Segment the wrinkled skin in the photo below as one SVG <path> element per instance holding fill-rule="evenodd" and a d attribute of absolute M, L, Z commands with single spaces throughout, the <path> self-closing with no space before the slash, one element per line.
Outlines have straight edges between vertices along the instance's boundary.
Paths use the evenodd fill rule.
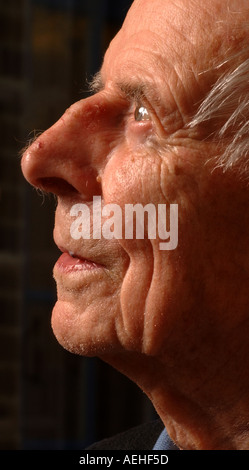
<path fill-rule="evenodd" d="M 122 28 L 109 46 L 101 71 L 103 85 L 97 93 L 72 105 L 56 124 L 39 137 L 25 153 L 22 162 L 23 175 L 33 185 L 58 196 L 54 234 L 56 244 L 64 251 L 70 251 L 99 265 L 98 269 L 64 272 L 57 263 L 54 272 L 59 297 L 52 314 L 52 327 L 59 342 L 70 351 L 84 355 L 97 355 L 116 367 L 137 383 L 149 396 L 172 437 L 182 449 L 224 449 L 247 448 L 248 396 L 248 318 L 249 254 L 248 188 L 239 178 L 235 169 L 224 172 L 215 168 L 214 149 L 208 125 L 193 130 L 187 126 L 199 104 L 225 67 L 215 67 L 241 48 L 249 40 L 242 26 L 249 15 L 246 1 L 223 2 L 216 0 L 201 1 L 187 0 L 135 0 Z M 179 244 L 174 251 L 159 250 L 159 240 L 73 240 L 70 234 L 72 204 L 85 202 L 91 207 L 93 195 L 102 195 L 104 204 L 115 203 L 124 208 L 124 204 L 177 203 L 179 208 Z M 141 84 L 148 85 L 138 102 L 148 109 L 149 119 L 137 122 L 133 116 L 137 103 L 132 90 L 128 95 L 123 91 L 137 89 Z"/>

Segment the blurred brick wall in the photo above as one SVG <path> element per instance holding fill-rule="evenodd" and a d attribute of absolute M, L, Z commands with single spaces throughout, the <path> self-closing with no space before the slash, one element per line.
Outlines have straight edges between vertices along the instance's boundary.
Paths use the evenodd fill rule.
<path fill-rule="evenodd" d="M 44 7 L 40 2 L 29 0 L 9 0 L 0 4 L 0 158 L 1 165 L 0 174 L 0 449 L 14 449 L 41 446 L 61 446 L 65 440 L 84 439 L 84 432 L 78 433 L 79 424 L 75 421 L 69 426 L 69 417 L 70 388 L 66 385 L 70 380 L 75 389 L 75 405 L 83 407 L 77 395 L 84 365 L 78 358 L 74 361 L 57 343 L 51 332 L 50 318 L 55 296 L 55 287 L 52 277 L 52 268 L 57 255 L 52 239 L 53 220 L 55 204 L 53 198 L 45 201 L 25 182 L 20 170 L 20 151 L 30 138 L 36 133 L 52 124 L 72 101 L 72 61 L 72 43 L 77 42 L 77 64 L 82 71 L 80 87 L 83 83 L 86 43 L 83 36 L 76 41 L 73 35 L 75 20 L 78 28 L 77 35 L 84 32 L 85 18 L 73 19 L 72 13 Z M 75 417 L 79 413 L 72 405 L 70 413 Z M 81 398 L 84 404 L 84 392 Z"/>
<path fill-rule="evenodd" d="M 14 0 L 6 2 L 1 2 L 0 9 L 0 137 L 1 152 L 0 159 L 1 164 L 0 171 L 0 449 L 14 449 L 19 446 L 20 438 L 20 385 L 21 363 L 21 336 L 22 270 L 23 256 L 20 248 L 23 225 L 22 214 L 22 185 L 20 181 L 20 171 L 17 162 L 17 154 L 22 133 L 22 119 L 24 107 L 24 99 L 26 83 L 23 73 L 23 57 L 25 46 L 23 17 L 25 4 L 25 0 Z"/>

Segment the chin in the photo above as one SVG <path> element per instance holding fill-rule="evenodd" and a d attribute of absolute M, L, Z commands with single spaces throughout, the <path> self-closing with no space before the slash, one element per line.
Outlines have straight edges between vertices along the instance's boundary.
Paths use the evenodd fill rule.
<path fill-rule="evenodd" d="M 53 332 L 57 340 L 62 347 L 73 354 L 89 357 L 97 357 L 120 351 L 122 348 L 116 337 L 115 329 L 110 321 L 98 312 L 91 312 L 91 305 L 84 311 L 78 312 L 70 303 L 64 302 L 58 300 L 53 308 L 51 323 Z"/>

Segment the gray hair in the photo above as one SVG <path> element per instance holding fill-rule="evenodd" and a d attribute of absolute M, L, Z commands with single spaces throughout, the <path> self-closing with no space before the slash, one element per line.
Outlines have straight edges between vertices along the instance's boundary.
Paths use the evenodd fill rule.
<path fill-rule="evenodd" d="M 218 153 L 217 160 L 217 166 L 222 168 L 225 171 L 234 166 L 238 168 L 241 174 L 249 176 L 249 92 L 249 59 L 247 58 L 237 67 L 224 74 L 219 78 L 201 104 L 196 114 L 190 124 L 191 128 L 197 126 L 202 125 L 213 120 L 216 124 L 216 129 L 211 136 L 213 141 L 217 144 L 218 149 L 221 142 L 224 149 Z M 222 67 L 223 64 L 218 67 Z"/>

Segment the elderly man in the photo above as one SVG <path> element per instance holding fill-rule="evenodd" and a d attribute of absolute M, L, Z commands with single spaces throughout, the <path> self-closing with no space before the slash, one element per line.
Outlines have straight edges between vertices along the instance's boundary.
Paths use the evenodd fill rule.
<path fill-rule="evenodd" d="M 58 202 L 55 219 L 54 240 L 63 253 L 53 269 L 59 296 L 52 315 L 52 328 L 59 342 L 70 351 L 82 355 L 100 357 L 135 381 L 151 400 L 165 427 L 160 443 L 167 433 L 179 449 L 249 449 L 249 258 L 248 161 L 249 109 L 248 105 L 249 47 L 249 13 L 248 0 L 135 0 L 120 31 L 111 43 L 100 71 L 93 81 L 94 94 L 72 105 L 55 125 L 40 136 L 23 155 L 22 166 L 24 176 L 33 185 L 57 196 Z M 124 211 L 126 204 L 178 206 L 178 242 L 173 249 L 160 249 L 161 237 L 72 237 L 72 207 L 83 203 L 93 214 L 93 199 L 100 195 L 103 207 L 114 204 Z M 166 448 L 162 442 L 154 448 Z"/>

